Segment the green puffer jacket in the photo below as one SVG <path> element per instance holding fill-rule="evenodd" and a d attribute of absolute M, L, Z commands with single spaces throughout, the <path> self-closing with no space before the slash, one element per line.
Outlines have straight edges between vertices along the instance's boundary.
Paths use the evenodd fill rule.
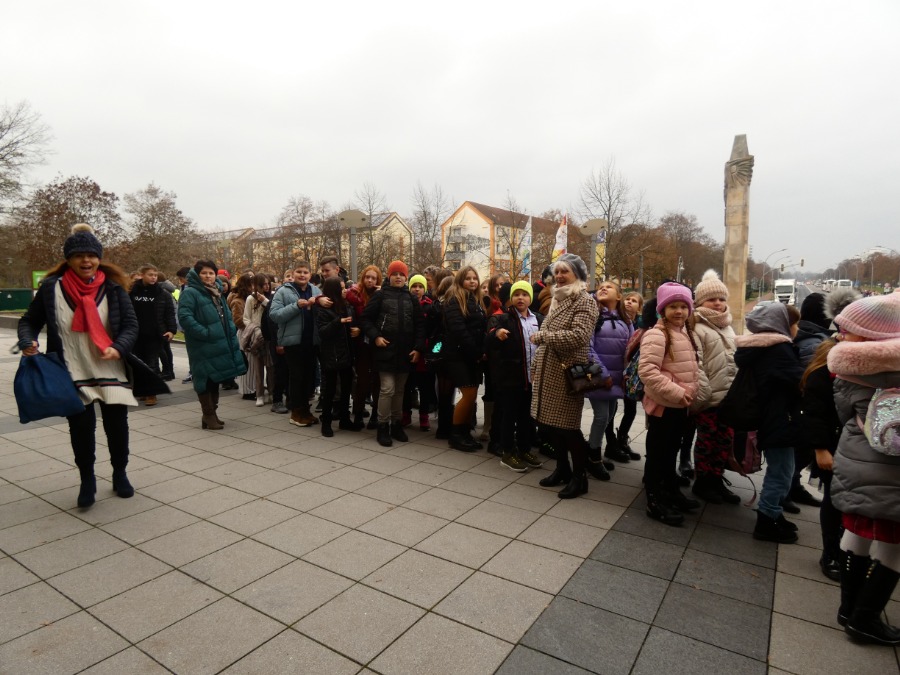
<path fill-rule="evenodd" d="M 184 334 L 193 380 L 194 389 L 200 394 L 206 391 L 207 381 L 222 382 L 244 374 L 248 368 L 239 347 L 235 327 L 229 307 L 222 298 L 215 298 L 203 284 L 195 271 L 191 269 L 188 274 L 188 282 L 179 299 L 178 316 Z"/>

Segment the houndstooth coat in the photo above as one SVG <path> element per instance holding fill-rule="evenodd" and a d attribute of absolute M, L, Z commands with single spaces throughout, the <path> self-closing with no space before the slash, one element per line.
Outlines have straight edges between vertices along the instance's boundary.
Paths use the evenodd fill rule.
<path fill-rule="evenodd" d="M 539 346 L 533 362 L 532 380 L 533 386 L 531 413 L 537 423 L 565 429 L 580 429 L 584 402 L 583 395 L 571 396 L 566 393 L 566 384 L 563 368 L 572 364 L 588 362 L 588 347 L 593 335 L 599 312 L 596 301 L 586 291 L 563 300 L 545 320 L 536 336 L 536 342 Z"/>

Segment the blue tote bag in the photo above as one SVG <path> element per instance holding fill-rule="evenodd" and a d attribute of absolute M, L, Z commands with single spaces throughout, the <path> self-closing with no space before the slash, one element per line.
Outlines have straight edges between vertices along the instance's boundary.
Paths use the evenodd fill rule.
<path fill-rule="evenodd" d="M 84 411 L 84 405 L 64 364 L 57 353 L 41 353 L 31 356 L 22 356 L 14 381 L 14 392 L 18 407 L 20 422 L 24 424 L 33 421 L 56 416 L 70 416 Z"/>

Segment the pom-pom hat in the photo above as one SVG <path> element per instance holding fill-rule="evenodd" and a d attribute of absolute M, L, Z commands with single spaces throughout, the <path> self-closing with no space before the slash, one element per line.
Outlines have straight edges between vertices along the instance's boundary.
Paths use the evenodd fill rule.
<path fill-rule="evenodd" d="M 661 285 L 657 291 L 657 314 L 662 315 L 666 306 L 674 302 L 684 302 L 689 307 L 689 313 L 693 313 L 694 305 L 690 289 L 683 285 L 675 282 L 668 282 Z"/>
<path fill-rule="evenodd" d="M 387 271 L 389 277 L 394 274 L 399 273 L 408 278 L 408 266 L 401 261 L 395 260 L 389 264 Z"/>
<path fill-rule="evenodd" d="M 72 233 L 64 242 L 63 250 L 65 259 L 67 259 L 76 253 L 86 253 L 95 255 L 99 258 L 102 258 L 103 248 L 90 225 L 83 223 L 73 225 Z"/>
<path fill-rule="evenodd" d="M 842 332 L 847 332 L 874 340 L 884 340 L 900 338 L 900 294 L 896 293 L 886 295 L 863 298 L 848 305 L 834 320 Z"/>
<path fill-rule="evenodd" d="M 727 301 L 729 296 L 728 289 L 715 270 L 709 269 L 703 275 L 700 282 L 697 286 L 694 295 L 694 301 L 697 306 L 708 300 L 721 297 Z"/>

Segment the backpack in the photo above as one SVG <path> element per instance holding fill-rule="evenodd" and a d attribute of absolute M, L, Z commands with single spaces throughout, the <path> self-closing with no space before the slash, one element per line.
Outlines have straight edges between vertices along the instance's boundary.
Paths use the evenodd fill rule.
<path fill-rule="evenodd" d="M 730 387 L 718 409 L 718 419 L 725 425 L 730 427 L 736 432 L 744 432 L 757 431 L 761 425 L 762 413 L 757 385 L 753 367 L 749 366 L 739 369 Z"/>
<path fill-rule="evenodd" d="M 623 373 L 623 384 L 626 397 L 631 400 L 638 401 L 642 400 L 644 393 L 644 386 L 638 374 L 638 370 L 640 355 L 640 348 L 637 348 L 632 356 Z"/>
<path fill-rule="evenodd" d="M 728 469 L 748 478 L 753 489 L 753 496 L 746 502 L 745 506 L 752 506 L 757 498 L 757 487 L 749 475 L 760 471 L 762 467 L 762 454 L 758 447 L 756 431 L 748 432 L 738 432 L 734 434 L 731 452 L 728 458 Z M 729 485 L 726 480 L 723 475 L 723 479 Z"/>
<path fill-rule="evenodd" d="M 878 452 L 890 456 L 900 456 L 900 388 L 876 389 L 869 403 L 865 423 L 861 424 L 857 421 L 871 447 Z"/>

